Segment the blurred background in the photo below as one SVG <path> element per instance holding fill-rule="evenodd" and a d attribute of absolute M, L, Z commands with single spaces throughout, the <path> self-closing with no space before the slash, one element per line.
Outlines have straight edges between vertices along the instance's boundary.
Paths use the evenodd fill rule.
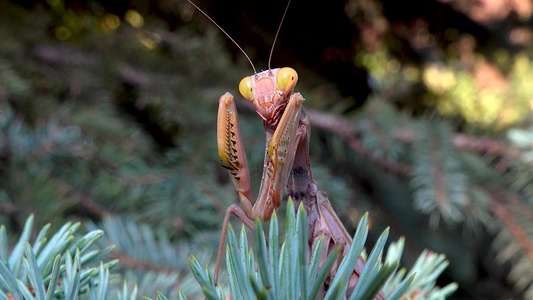
<path fill-rule="evenodd" d="M 372 244 L 385 227 L 391 226 L 391 240 L 406 237 L 405 267 L 411 265 L 423 248 L 445 254 L 451 263 L 439 283 L 456 282 L 461 286 L 451 299 L 533 299 L 533 56 L 532 4 L 531 0 L 412 0 L 335 0 L 327 2 L 292 0 L 272 56 L 272 67 L 292 66 L 300 74 L 296 91 L 301 92 L 312 124 L 311 161 L 319 189 L 326 191 L 336 211 L 352 233 L 363 212 L 370 211 Z M 130 282 L 138 282 L 141 295 L 154 295 L 155 288 L 174 298 L 179 287 L 192 294 L 199 289 L 188 274 L 187 255 L 193 253 L 204 263 L 213 264 L 224 210 L 237 199 L 225 169 L 221 168 L 216 148 L 216 115 L 219 96 L 228 91 L 237 96 L 239 81 L 254 72 L 242 54 L 214 25 L 184 0 L 50 1 L 0 1 L 0 220 L 13 240 L 21 231 L 26 217 L 35 213 L 36 228 L 50 222 L 55 229 L 67 221 L 81 221 L 89 228 L 99 227 L 105 230 L 104 245 L 118 244 L 110 255 L 123 263 L 115 270 Z M 202 0 L 196 3 L 243 47 L 259 70 L 267 69 L 268 57 L 287 1 Z M 258 190 L 264 152 L 262 121 L 239 94 L 236 100 L 254 188 Z"/>

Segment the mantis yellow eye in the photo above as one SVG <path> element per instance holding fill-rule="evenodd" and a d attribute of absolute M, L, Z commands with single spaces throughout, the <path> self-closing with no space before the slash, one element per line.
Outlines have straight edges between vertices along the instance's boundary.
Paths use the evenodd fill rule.
<path fill-rule="evenodd" d="M 239 91 L 243 97 L 250 101 L 252 101 L 253 95 L 253 85 L 252 78 L 249 76 L 241 80 L 240 84 L 239 85 Z"/>
<path fill-rule="evenodd" d="M 279 89 L 285 93 L 289 93 L 293 90 L 295 85 L 296 85 L 298 78 L 298 76 L 295 70 L 291 68 L 286 67 L 281 69 L 280 69 L 276 75 L 276 83 Z"/>

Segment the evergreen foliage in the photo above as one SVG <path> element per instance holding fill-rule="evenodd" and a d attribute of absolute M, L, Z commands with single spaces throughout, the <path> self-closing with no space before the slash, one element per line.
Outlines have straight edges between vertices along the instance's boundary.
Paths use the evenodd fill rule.
<path fill-rule="evenodd" d="M 98 250 L 92 249 L 93 244 L 104 234 L 101 230 L 91 231 L 82 236 L 74 237 L 80 227 L 80 223 L 68 223 L 64 225 L 52 236 L 48 237 L 50 225 L 45 225 L 38 233 L 32 246 L 28 241 L 32 233 L 34 219 L 31 215 L 27 220 L 19 240 L 10 253 L 8 249 L 5 226 L 0 226 L 0 247 L 2 248 L 0 260 L 0 298 L 5 300 L 12 299 L 77 299 L 85 294 L 88 299 L 107 299 L 108 284 L 110 274 L 108 270 L 117 264 L 119 260 L 113 260 L 103 263 L 104 256 L 112 250 L 113 246 Z"/>
<path fill-rule="evenodd" d="M 144 281 L 149 278 L 151 286 L 139 289 L 136 284 L 131 290 L 125 280 L 121 286 L 113 279 L 118 273 L 111 274 L 109 270 L 117 266 L 119 260 L 102 261 L 116 246 L 111 246 L 101 249 L 95 249 L 95 245 L 105 235 L 101 229 L 90 230 L 84 235 L 77 234 L 81 223 L 67 223 L 49 238 L 50 225 L 45 225 L 38 233 L 32 246 L 29 241 L 33 231 L 34 217 L 30 216 L 26 221 L 24 229 L 15 246 L 9 251 L 5 227 L 0 225 L 0 299 L 137 299 L 137 295 L 143 291 L 150 293 L 163 286 L 172 295 L 171 299 L 187 299 L 185 289 L 190 289 L 190 275 L 180 278 L 167 268 L 139 265 L 140 259 L 145 261 L 168 262 L 173 268 L 186 256 L 178 254 L 184 250 L 183 245 L 178 245 L 177 252 L 165 237 L 154 238 L 151 230 L 146 227 L 136 227 L 133 223 L 115 222 L 106 226 L 113 236 L 123 244 L 137 240 L 136 246 L 130 245 L 129 249 L 134 249 L 138 253 L 122 255 L 120 259 L 129 267 L 139 270 L 153 268 L 148 272 L 139 277 Z M 322 242 L 317 243 L 308 262 L 307 243 L 307 217 L 302 205 L 298 208 L 297 217 L 291 199 L 288 204 L 285 239 L 280 251 L 273 245 L 280 245 L 277 216 L 273 216 L 270 226 L 269 236 L 270 246 L 268 250 L 261 222 L 256 221 L 256 257 L 248 244 L 248 240 L 243 226 L 238 243 L 233 231 L 230 226 L 227 253 L 227 263 L 232 299 L 296 299 L 305 294 L 304 299 L 342 299 L 346 291 L 348 280 L 363 249 L 368 231 L 366 214 L 361 220 L 349 253 L 341 261 L 334 279 L 323 298 L 319 292 L 339 253 L 339 248 L 319 267 L 320 254 L 322 250 Z M 409 276 L 405 276 L 405 268 L 396 273 L 402 252 L 403 242 L 389 250 L 384 264 L 380 261 L 388 233 L 387 229 L 379 239 L 366 261 L 366 265 L 355 288 L 351 293 L 350 299 L 372 299 L 386 282 L 389 299 L 410 299 L 416 292 L 418 299 L 442 299 L 454 291 L 457 285 L 451 284 L 442 289 L 435 287 L 436 280 L 447 265 L 443 255 L 422 255 Z M 203 292 L 208 299 L 224 299 L 224 289 L 214 284 L 208 269 L 204 272 L 195 257 L 191 256 L 189 262 L 193 275 L 200 284 Z M 112 231 L 119 228 L 130 231 L 125 235 L 115 236 Z M 165 293 L 158 291 L 156 297 L 166 299 Z M 136 265 L 132 265 L 132 258 L 140 257 Z M 177 290 L 169 285 L 186 287 Z M 120 273 L 127 278 L 127 272 Z"/>

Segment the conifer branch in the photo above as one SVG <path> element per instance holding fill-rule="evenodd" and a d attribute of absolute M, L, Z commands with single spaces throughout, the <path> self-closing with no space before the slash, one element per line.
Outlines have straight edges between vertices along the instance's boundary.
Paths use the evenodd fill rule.
<path fill-rule="evenodd" d="M 407 164 L 389 159 L 378 157 L 373 155 L 366 150 L 359 137 L 361 133 L 361 129 L 357 128 L 352 121 L 342 116 L 322 112 L 311 109 L 307 109 L 307 113 L 313 127 L 332 133 L 338 137 L 354 151 L 375 161 L 377 164 L 391 172 L 403 176 L 408 176 L 411 172 L 411 167 Z M 485 137 L 475 137 L 462 134 L 455 134 L 452 138 L 453 145 L 459 150 L 471 151 L 481 155 L 491 155 L 500 156 L 506 159 L 518 159 L 524 163 L 528 163 L 523 158 L 523 153 L 519 148 L 503 144 L 491 138 Z M 394 137 L 403 142 L 408 144 L 412 144 L 414 140 L 414 131 L 407 129 L 400 129 L 393 133 Z"/>
<path fill-rule="evenodd" d="M 363 145 L 358 136 L 359 132 L 355 127 L 352 122 L 347 119 L 340 116 L 321 112 L 311 109 L 306 110 L 313 128 L 318 128 L 332 133 L 337 136 L 355 152 L 373 160 L 382 167 L 390 172 L 403 176 L 408 176 L 411 172 L 411 167 L 404 163 L 386 158 L 372 155 Z"/>
<path fill-rule="evenodd" d="M 10 203 L 0 203 L 0 213 L 7 214 L 13 214 L 19 211 L 19 210 L 14 204 Z"/>
<path fill-rule="evenodd" d="M 154 272 L 159 273 L 165 273 L 169 274 L 174 273 L 180 273 L 179 271 L 171 267 L 165 266 L 158 264 L 140 260 L 115 249 L 109 253 L 110 258 L 119 260 L 121 264 L 132 268 L 138 270 L 142 270 Z"/>
<path fill-rule="evenodd" d="M 67 194 L 73 195 L 77 200 L 80 205 L 89 212 L 100 218 L 107 216 L 111 216 L 114 214 L 101 204 L 100 204 L 94 199 L 86 195 L 66 182 L 60 179 L 56 179 L 57 184 L 59 189 L 63 189 L 64 193 Z"/>
<path fill-rule="evenodd" d="M 508 211 L 504 205 L 499 202 L 503 201 L 498 199 L 505 198 L 505 202 L 512 202 L 511 205 L 516 208 L 512 210 L 520 210 L 521 214 L 525 214 L 529 216 L 530 220 L 533 220 L 533 211 L 528 207 L 522 204 L 516 199 L 517 195 L 510 195 L 510 193 L 500 193 L 500 197 L 492 197 L 492 210 L 496 216 L 500 219 L 505 226 L 514 237 L 531 261 L 533 262 L 533 240 L 528 235 L 522 226 L 517 223 L 515 219 L 517 217 L 516 212 Z"/>

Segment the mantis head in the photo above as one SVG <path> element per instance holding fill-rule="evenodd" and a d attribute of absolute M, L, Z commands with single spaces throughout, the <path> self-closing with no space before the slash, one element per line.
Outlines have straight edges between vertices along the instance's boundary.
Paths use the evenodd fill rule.
<path fill-rule="evenodd" d="M 204 15 L 231 40 L 244 55 L 254 70 L 255 75 L 249 76 L 240 81 L 239 90 L 242 96 L 253 103 L 257 112 L 263 119 L 268 124 L 275 127 L 277 124 L 286 106 L 298 79 L 298 75 L 294 69 L 286 67 L 285 68 L 271 69 L 270 64 L 275 44 L 277 39 L 284 19 L 287 13 L 291 0 L 289 0 L 282 17 L 280 24 L 276 33 L 270 53 L 268 65 L 269 70 L 257 73 L 255 68 L 250 58 L 234 39 L 206 13 L 190 0 L 187 1 Z"/>
<path fill-rule="evenodd" d="M 275 123 L 279 116 L 283 111 L 292 92 L 297 82 L 298 78 L 297 72 L 291 68 L 285 67 L 264 71 L 251 76 L 246 77 L 242 79 L 239 85 L 239 90 L 242 96 L 254 104 L 257 112 L 266 122 Z"/>

